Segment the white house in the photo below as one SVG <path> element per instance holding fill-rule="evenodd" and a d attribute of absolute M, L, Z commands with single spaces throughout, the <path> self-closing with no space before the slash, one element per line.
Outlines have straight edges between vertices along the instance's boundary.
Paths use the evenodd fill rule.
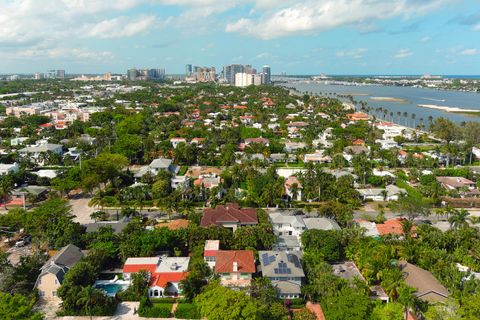
<path fill-rule="evenodd" d="M 396 201 L 403 195 L 407 193 L 405 189 L 401 189 L 394 185 L 388 185 L 385 189 L 379 188 L 361 189 L 357 189 L 361 196 L 363 200 L 380 201 Z"/>
<path fill-rule="evenodd" d="M 19 171 L 19 167 L 17 163 L 16 162 L 12 164 L 0 164 L 0 175 L 6 175 L 11 173 L 15 173 Z"/>
<path fill-rule="evenodd" d="M 391 139 L 377 139 L 375 142 L 378 144 L 380 144 L 380 148 L 386 150 L 396 148 L 400 147 L 396 144 L 398 143 Z"/>
<path fill-rule="evenodd" d="M 278 236 L 288 235 L 293 236 L 300 236 L 305 229 L 305 224 L 300 216 L 290 215 L 285 214 L 282 212 L 274 212 L 269 214 L 270 220 L 272 224 L 274 233 Z"/>

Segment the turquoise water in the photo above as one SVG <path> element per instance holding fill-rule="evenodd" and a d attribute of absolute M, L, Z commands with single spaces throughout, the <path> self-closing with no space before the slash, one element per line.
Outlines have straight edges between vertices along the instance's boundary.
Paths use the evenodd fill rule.
<path fill-rule="evenodd" d="M 443 111 L 419 107 L 418 104 L 427 104 L 468 109 L 480 109 L 480 93 L 465 92 L 438 90 L 426 88 L 387 86 L 374 85 L 372 86 L 354 86 L 336 85 L 321 83 L 288 83 L 286 86 L 297 88 L 300 92 L 326 93 L 353 94 L 356 101 L 365 101 L 371 107 L 376 108 L 381 107 L 386 109 L 390 112 L 394 112 L 396 118 L 396 112 L 408 112 L 408 125 L 413 127 L 413 122 L 411 118 L 412 113 L 416 115 L 416 122 L 418 125 L 420 117 L 426 121 L 431 115 L 433 118 L 444 117 L 458 123 L 465 121 L 480 121 L 480 117 L 467 115 L 463 114 L 449 113 Z M 373 97 L 390 97 L 394 98 L 405 99 L 405 103 L 392 102 L 388 101 L 377 101 L 370 99 Z M 399 123 L 405 125 L 403 118 Z M 399 122 L 395 118 L 393 122 Z"/>
<path fill-rule="evenodd" d="M 115 284 L 111 283 L 113 284 L 97 284 L 95 287 L 102 290 L 106 292 L 108 296 L 115 296 L 117 292 L 118 292 L 125 289 L 125 285 Z"/>

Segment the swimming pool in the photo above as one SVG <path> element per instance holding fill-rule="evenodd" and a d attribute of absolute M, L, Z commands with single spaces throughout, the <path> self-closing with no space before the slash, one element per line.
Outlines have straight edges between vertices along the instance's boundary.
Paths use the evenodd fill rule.
<path fill-rule="evenodd" d="M 126 289 L 127 285 L 122 284 L 110 283 L 106 283 L 104 284 L 97 284 L 96 283 L 95 288 L 102 290 L 106 292 L 108 296 L 115 296 L 117 292 L 121 291 L 125 289 Z"/>

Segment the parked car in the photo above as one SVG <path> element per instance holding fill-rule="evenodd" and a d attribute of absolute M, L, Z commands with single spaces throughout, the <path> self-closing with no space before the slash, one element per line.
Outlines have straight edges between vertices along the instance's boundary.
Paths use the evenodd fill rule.
<path fill-rule="evenodd" d="M 27 235 L 28 236 L 24 236 L 19 239 L 15 244 L 16 247 L 22 247 L 29 244 L 31 241 L 31 236 Z"/>

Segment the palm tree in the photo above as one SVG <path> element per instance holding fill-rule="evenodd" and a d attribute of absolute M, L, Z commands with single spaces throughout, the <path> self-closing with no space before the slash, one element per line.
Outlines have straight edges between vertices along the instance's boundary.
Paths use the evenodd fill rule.
<path fill-rule="evenodd" d="M 7 209 L 6 205 L 10 194 L 13 189 L 14 185 L 12 178 L 10 175 L 6 175 L 2 177 L 0 181 L 0 197 L 2 198 L 4 205 L 5 209 Z"/>
<path fill-rule="evenodd" d="M 84 305 L 86 314 L 92 319 L 92 308 L 96 305 L 97 301 L 96 301 L 99 294 L 103 294 L 97 289 L 96 289 L 92 286 L 87 286 L 82 289 L 78 298 L 78 299 L 77 303 L 83 305 Z"/>
<path fill-rule="evenodd" d="M 408 114 L 407 112 L 403 112 L 404 122 L 405 120 L 405 126 L 408 126 Z"/>
<path fill-rule="evenodd" d="M 382 196 L 384 201 L 387 201 L 388 193 L 388 191 L 384 189 L 383 190 L 382 189 L 380 193 Z"/>
<path fill-rule="evenodd" d="M 411 116 L 413 123 L 413 127 L 415 130 L 416 126 L 416 114 L 414 113 L 412 113 Z"/>
<path fill-rule="evenodd" d="M 384 269 L 378 272 L 377 276 L 381 282 L 382 287 L 390 298 L 395 301 L 399 298 L 399 291 L 403 282 L 403 274 L 400 269 L 396 268 L 390 268 L 388 269 Z"/>
<path fill-rule="evenodd" d="M 451 227 L 452 228 L 456 230 L 461 229 L 468 227 L 469 213 L 467 210 L 463 209 L 459 210 L 454 210 L 452 214 L 448 219 L 449 222 Z"/>

